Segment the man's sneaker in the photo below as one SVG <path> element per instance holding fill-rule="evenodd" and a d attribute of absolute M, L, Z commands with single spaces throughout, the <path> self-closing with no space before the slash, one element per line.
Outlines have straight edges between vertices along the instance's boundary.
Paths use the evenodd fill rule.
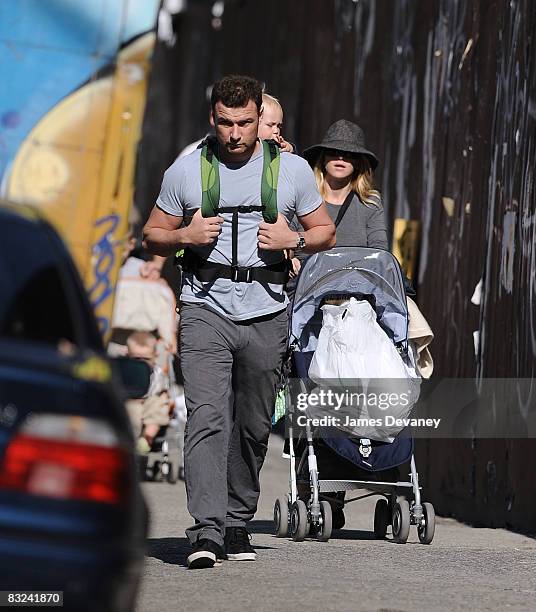
<path fill-rule="evenodd" d="M 245 527 L 227 527 L 225 535 L 225 548 L 228 559 L 238 561 L 256 561 L 256 554 L 250 543 L 250 535 Z"/>
<path fill-rule="evenodd" d="M 193 544 L 193 552 L 187 557 L 188 569 L 194 569 L 209 568 L 226 559 L 225 553 L 222 547 L 210 539 L 202 538 Z"/>

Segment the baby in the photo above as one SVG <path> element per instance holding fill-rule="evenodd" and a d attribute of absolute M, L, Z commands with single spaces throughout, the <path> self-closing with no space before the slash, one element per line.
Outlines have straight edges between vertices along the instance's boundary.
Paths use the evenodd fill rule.
<path fill-rule="evenodd" d="M 265 93 L 263 95 L 263 110 L 259 120 L 258 137 L 263 140 L 273 139 L 278 143 L 282 151 L 294 153 L 294 148 L 292 144 L 287 142 L 281 135 L 281 131 L 283 122 L 283 110 L 279 101 L 274 97 Z"/>

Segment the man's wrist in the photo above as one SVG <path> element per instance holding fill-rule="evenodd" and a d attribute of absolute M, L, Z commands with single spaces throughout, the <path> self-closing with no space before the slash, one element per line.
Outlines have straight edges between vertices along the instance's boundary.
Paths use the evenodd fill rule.
<path fill-rule="evenodd" d="M 306 247 L 306 242 L 305 233 L 300 231 L 295 232 L 296 237 L 294 244 L 292 248 L 298 253 L 303 251 Z"/>
<path fill-rule="evenodd" d="M 184 248 L 190 246 L 194 246 L 191 241 L 189 234 L 189 226 L 187 226 L 176 230 L 177 234 L 178 240 L 176 245 L 178 249 Z"/>

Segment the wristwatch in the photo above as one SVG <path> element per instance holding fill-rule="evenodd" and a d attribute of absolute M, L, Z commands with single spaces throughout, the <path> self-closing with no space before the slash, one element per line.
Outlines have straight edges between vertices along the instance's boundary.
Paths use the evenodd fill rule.
<path fill-rule="evenodd" d="M 303 250 L 306 246 L 306 241 L 303 233 L 301 232 L 296 232 L 298 233 L 298 237 L 296 245 L 296 251 L 300 251 Z"/>

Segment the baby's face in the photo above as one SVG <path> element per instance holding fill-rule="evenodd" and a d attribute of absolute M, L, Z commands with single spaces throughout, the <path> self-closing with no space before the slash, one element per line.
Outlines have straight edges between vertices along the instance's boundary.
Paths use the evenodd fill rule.
<path fill-rule="evenodd" d="M 258 137 L 262 140 L 273 139 L 279 142 L 280 138 L 283 120 L 283 113 L 281 109 L 274 105 L 264 105 L 262 114 L 259 121 Z"/>

